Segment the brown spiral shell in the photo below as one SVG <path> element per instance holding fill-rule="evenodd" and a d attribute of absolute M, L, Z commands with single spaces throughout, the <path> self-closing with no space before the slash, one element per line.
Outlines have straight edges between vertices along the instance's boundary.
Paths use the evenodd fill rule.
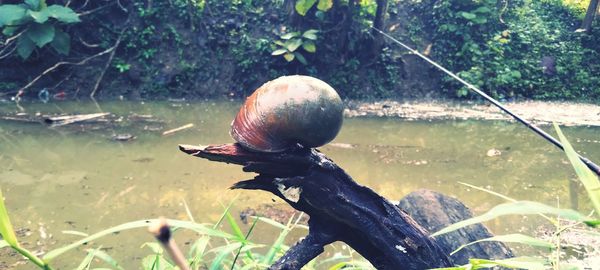
<path fill-rule="evenodd" d="M 298 144 L 306 147 L 316 147 L 321 146 L 333 140 L 340 130 L 343 119 L 343 104 L 337 92 L 325 82 L 312 77 L 296 75 L 294 76 L 283 76 L 264 84 L 248 97 L 233 122 L 230 134 L 241 145 L 251 150 L 263 152 L 282 152 Z"/>

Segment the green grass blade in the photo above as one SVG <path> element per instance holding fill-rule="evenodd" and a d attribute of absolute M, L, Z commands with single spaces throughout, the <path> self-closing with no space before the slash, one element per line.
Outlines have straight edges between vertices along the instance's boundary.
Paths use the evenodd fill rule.
<path fill-rule="evenodd" d="M 517 200 L 513 198 L 507 196 L 490 190 L 488 189 L 476 186 L 464 182 L 460 182 L 460 180 L 458 183 L 469 187 L 481 191 L 488 193 L 503 199 L 512 202 L 516 202 Z"/>
<path fill-rule="evenodd" d="M 297 218 L 295 223 L 292 224 L 292 223 L 294 216 L 292 216 L 288 222 L 287 226 L 280 233 L 280 234 L 267 253 L 263 258 L 261 261 L 262 264 L 270 265 L 272 264 L 277 253 L 283 249 L 283 246 L 285 239 L 290 231 L 297 225 L 301 218 L 303 214 L 301 213 L 298 218 Z"/>
<path fill-rule="evenodd" d="M 284 225 L 272 219 L 267 218 L 263 217 L 260 217 L 259 220 L 260 221 L 264 223 L 268 224 L 282 230 L 285 229 L 286 229 L 286 225 Z M 250 216 L 253 218 L 258 218 L 258 216 Z"/>
<path fill-rule="evenodd" d="M 95 253 L 94 256 L 99 259 L 103 261 L 111 266 L 115 269 L 124 270 L 115 259 L 110 256 L 110 255 L 98 248 Z"/>
<path fill-rule="evenodd" d="M 63 234 L 67 234 L 80 236 L 85 237 L 89 236 L 89 234 L 83 232 L 71 230 L 65 230 L 61 231 Z"/>
<path fill-rule="evenodd" d="M 247 234 L 245 235 L 243 243 L 240 247 L 235 256 L 231 266 L 231 270 L 233 270 L 235 266 L 235 264 L 238 258 L 240 253 L 241 253 L 242 249 L 246 243 L 254 228 L 257 223 L 258 219 L 261 219 L 257 217 L 254 221 L 249 230 Z M 253 256 L 252 256 L 251 252 L 247 252 L 247 255 L 251 260 Z"/>
<path fill-rule="evenodd" d="M 516 201 L 518 202 L 513 202 L 501 204 L 494 207 L 482 215 L 458 222 L 447 227 L 431 235 L 433 237 L 437 236 L 471 225 L 490 220 L 505 215 L 517 215 L 540 214 L 552 214 L 560 217 L 560 218 L 584 222 L 589 220 L 589 218 L 578 212 L 570 209 L 561 209 L 546 205 L 541 203 L 528 201 Z"/>
<path fill-rule="evenodd" d="M 229 254 L 242 246 L 242 242 L 236 242 L 231 244 L 215 249 L 215 251 L 220 250 L 218 254 L 214 259 L 209 269 L 210 270 L 222 270 L 223 268 L 222 264 L 224 260 Z"/>
<path fill-rule="evenodd" d="M 600 215 L 600 182 L 597 175 L 596 175 L 580 160 L 579 156 L 568 141 L 557 124 L 553 123 L 561 143 L 563 144 L 564 150 L 578 177 L 581 182 L 585 188 L 597 214 Z"/>
<path fill-rule="evenodd" d="M 522 256 L 524 257 L 517 257 L 506 259 L 498 260 L 476 259 L 470 259 L 469 261 L 473 268 L 473 269 L 486 268 L 490 268 L 495 266 L 499 266 L 514 269 L 542 270 L 547 269 L 546 265 L 549 264 L 547 260 L 531 257 Z"/>
<path fill-rule="evenodd" d="M 205 253 L 206 248 L 209 242 L 210 238 L 209 236 L 202 236 L 195 242 L 190 250 L 190 253 L 188 257 L 192 258 L 191 259 L 190 266 L 193 268 L 191 269 L 195 269 L 199 268 L 199 264 L 203 261 L 203 257 Z"/>
<path fill-rule="evenodd" d="M 229 211 L 227 211 L 225 216 L 227 221 L 235 235 L 238 239 L 237 240 L 241 242 L 243 242 L 245 237 L 241 229 Z"/>
<path fill-rule="evenodd" d="M 0 188 L 0 234 L 3 238 L 10 246 L 15 247 L 19 245 L 11 223 L 8 214 L 7 210 L 4 203 L 4 197 Z"/>
<path fill-rule="evenodd" d="M 556 249 L 555 245 L 549 242 L 545 241 L 529 236 L 521 234 L 510 234 L 506 235 L 499 235 L 491 237 L 478 240 L 462 245 L 452 252 L 450 255 L 452 255 L 456 253 L 464 248 L 474 244 L 482 242 L 495 241 L 515 243 L 525 244 L 531 246 L 542 247 L 552 249 Z"/>
<path fill-rule="evenodd" d="M 0 240 L 0 249 L 5 247 L 9 247 L 10 245 L 4 240 Z"/>
<path fill-rule="evenodd" d="M 182 199 L 182 202 L 183 204 L 187 215 L 190 220 L 190 221 L 195 222 L 196 222 L 189 208 L 187 203 L 186 203 L 185 199 Z"/>
<path fill-rule="evenodd" d="M 85 258 L 84 258 L 76 269 L 77 270 L 89 270 L 90 266 L 95 255 L 95 253 L 99 248 L 97 249 L 93 249 L 88 251 L 88 253 Z"/>
<path fill-rule="evenodd" d="M 114 233 L 132 229 L 145 228 L 159 220 L 157 219 L 150 219 L 148 220 L 140 220 L 126 223 L 113 227 L 104 230 L 89 236 L 64 247 L 53 250 L 47 253 L 43 258 L 45 261 L 49 261 L 66 252 L 94 240 Z M 208 227 L 204 225 L 188 221 L 172 220 L 167 220 L 168 224 L 174 227 L 188 229 L 198 233 L 208 235 L 230 239 L 234 239 L 235 237 L 231 235 Z"/>

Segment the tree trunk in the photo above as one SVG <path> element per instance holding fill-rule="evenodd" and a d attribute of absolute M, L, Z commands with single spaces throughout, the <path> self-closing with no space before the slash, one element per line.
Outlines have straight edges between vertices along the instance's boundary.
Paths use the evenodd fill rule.
<path fill-rule="evenodd" d="M 592 28 L 592 24 L 597 12 L 598 8 L 599 0 L 591 0 L 588 6 L 587 11 L 581 26 L 579 30 L 584 31 L 587 33 L 590 33 Z"/>
<path fill-rule="evenodd" d="M 377 5 L 376 16 L 373 23 L 373 27 L 380 30 L 385 31 L 384 27 L 385 25 L 385 21 L 387 14 L 388 4 L 388 0 L 377 0 Z M 373 29 L 372 31 L 373 41 L 371 49 L 371 55 L 374 57 L 378 55 L 380 51 L 383 44 L 383 37 L 380 33 Z"/>

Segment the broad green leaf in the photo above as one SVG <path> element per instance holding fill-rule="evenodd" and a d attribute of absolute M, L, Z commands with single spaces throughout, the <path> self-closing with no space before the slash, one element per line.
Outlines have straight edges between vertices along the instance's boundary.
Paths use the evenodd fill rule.
<path fill-rule="evenodd" d="M 556 249 L 555 245 L 549 242 L 545 241 L 529 236 L 521 234 L 509 234 L 507 235 L 499 235 L 487 238 L 474 241 L 467 244 L 462 245 L 452 252 L 450 255 L 452 255 L 456 253 L 464 248 L 474 244 L 482 242 L 495 241 L 514 243 L 526 244 L 532 246 L 549 248 L 550 249 Z"/>
<path fill-rule="evenodd" d="M 58 5 L 52 5 L 46 8 L 48 13 L 49 17 L 55 18 L 59 21 L 66 23 L 73 23 L 80 22 L 80 20 L 78 14 L 76 13 L 70 8 L 64 6 Z"/>
<path fill-rule="evenodd" d="M 9 247 L 10 245 L 4 240 L 0 240 L 0 249 L 5 247 Z"/>
<path fill-rule="evenodd" d="M 302 36 L 307 39 L 311 40 L 315 40 L 317 39 L 317 35 L 316 35 L 319 31 L 315 29 L 311 29 L 306 31 L 305 31 Z"/>
<path fill-rule="evenodd" d="M 277 40 L 273 42 L 275 44 L 283 47 L 284 46 L 286 45 L 282 42 L 283 41 Z"/>
<path fill-rule="evenodd" d="M 299 47 L 302 45 L 302 40 L 300 39 L 290 39 L 286 43 L 285 42 L 286 48 L 289 52 L 293 52 Z"/>
<path fill-rule="evenodd" d="M 322 11 L 326 11 L 330 9 L 333 5 L 333 0 L 319 0 L 317 7 L 318 9 Z"/>
<path fill-rule="evenodd" d="M 564 150 L 578 177 L 581 182 L 586 190 L 591 201 L 595 209 L 596 214 L 600 214 L 600 179 L 580 160 L 579 156 L 564 135 L 558 125 L 554 122 L 554 126 L 561 142 L 563 144 Z"/>
<path fill-rule="evenodd" d="M 569 209 L 561 209 L 546 205 L 541 203 L 528 201 L 517 201 L 515 202 L 511 202 L 498 205 L 482 215 L 458 222 L 447 227 L 431 235 L 433 237 L 437 236 L 471 225 L 490 220 L 500 216 L 509 215 L 546 214 L 551 214 L 559 216 L 564 219 L 567 219 L 575 221 L 580 221 L 584 222 L 589 220 L 586 216 L 576 211 Z"/>
<path fill-rule="evenodd" d="M 590 221 L 585 221 L 585 225 L 586 224 L 589 226 L 596 227 L 600 225 L 600 220 L 588 220 Z"/>
<path fill-rule="evenodd" d="M 293 53 L 287 53 L 283 55 L 283 56 L 287 62 L 290 62 L 294 60 L 295 56 Z"/>
<path fill-rule="evenodd" d="M 55 30 L 54 26 L 48 23 L 44 24 L 33 23 L 28 29 L 25 34 L 40 48 L 53 40 L 55 34 Z"/>
<path fill-rule="evenodd" d="M 484 6 L 480 7 L 474 10 L 472 10 L 472 13 L 490 13 L 491 11 L 492 10 L 487 7 Z"/>
<path fill-rule="evenodd" d="M 294 52 L 295 58 L 300 62 L 305 65 L 309 64 L 307 62 L 307 61 L 302 54 L 298 52 Z"/>
<path fill-rule="evenodd" d="M 59 29 L 56 29 L 55 36 L 51 43 L 51 45 L 55 50 L 61 54 L 66 55 L 68 55 L 70 50 L 70 36 L 66 33 Z"/>
<path fill-rule="evenodd" d="M 295 5 L 295 8 L 298 13 L 302 16 L 305 16 L 308 11 L 315 4 L 317 0 L 298 0 Z"/>
<path fill-rule="evenodd" d="M 306 41 L 302 43 L 302 46 L 305 51 L 312 53 L 316 52 L 316 47 L 314 43 L 315 42 L 310 41 Z"/>
<path fill-rule="evenodd" d="M 44 261 L 49 261 L 66 252 L 97 239 L 114 233 L 132 229 L 142 228 L 146 228 L 151 224 L 158 221 L 158 219 L 151 219 L 147 220 L 140 220 L 126 223 L 113 227 L 104 230 L 89 236 L 64 247 L 49 251 L 44 257 Z M 235 239 L 236 237 L 232 235 L 210 228 L 205 225 L 188 221 L 172 220 L 167 220 L 168 224 L 173 227 L 179 228 L 183 228 L 194 231 L 200 234 L 214 236 L 227 239 Z"/>
<path fill-rule="evenodd" d="M 470 20 L 476 19 L 477 15 L 472 13 L 466 12 L 460 12 L 460 15 L 464 18 Z"/>
<path fill-rule="evenodd" d="M 488 21 L 487 18 L 480 16 L 477 17 L 471 20 L 475 23 L 478 24 L 483 24 L 487 22 Z"/>
<path fill-rule="evenodd" d="M 280 39 L 288 40 L 295 37 L 297 37 L 301 34 L 298 32 L 289 32 L 291 33 L 287 33 L 279 37 L 282 38 Z"/>
<path fill-rule="evenodd" d="M 0 233 L 4 241 L 9 245 L 14 247 L 19 246 L 18 242 L 8 215 L 8 213 L 4 203 L 4 197 L 0 188 Z"/>
<path fill-rule="evenodd" d="M 274 56 L 281 55 L 288 52 L 287 49 L 278 49 L 274 51 L 270 54 Z"/>
<path fill-rule="evenodd" d="M 24 2 L 31 10 L 38 11 L 40 8 L 40 0 L 25 0 Z"/>
<path fill-rule="evenodd" d="M 26 9 L 23 7 L 19 5 L 13 5 L 7 4 L 5 5 L 0 5 L 0 27 L 2 27 L 7 24 L 12 24 L 12 22 L 22 19 L 26 14 Z"/>
<path fill-rule="evenodd" d="M 49 18 L 48 15 L 47 9 L 44 9 L 40 11 L 36 11 L 28 10 L 27 13 L 34 21 L 41 24 L 45 23 L 48 19 Z"/>

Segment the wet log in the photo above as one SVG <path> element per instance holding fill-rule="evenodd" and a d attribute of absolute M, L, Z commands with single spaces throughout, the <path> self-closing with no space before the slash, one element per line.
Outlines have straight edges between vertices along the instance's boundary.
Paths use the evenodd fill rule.
<path fill-rule="evenodd" d="M 456 199 L 434 191 L 422 189 L 412 192 L 400 200 L 398 207 L 409 214 L 417 223 L 429 231 L 434 232 L 460 221 L 473 217 L 473 214 L 463 203 Z M 455 264 L 462 265 L 468 263 L 468 258 L 499 259 L 503 259 L 513 257 L 512 251 L 506 245 L 501 242 L 481 242 L 469 246 L 450 256 L 451 261 Z M 445 252 L 445 254 L 449 254 L 462 245 L 481 239 L 492 237 L 492 233 L 482 224 L 475 224 L 443 235 L 437 236 L 435 240 Z"/>
<path fill-rule="evenodd" d="M 309 215 L 309 234 L 289 250 L 286 254 L 270 267 L 270 269 L 299 269 L 323 251 L 324 246 L 336 241 L 345 242 L 373 264 L 378 269 L 426 269 L 453 266 L 445 250 L 435 240 L 428 236 L 428 232 L 415 222 L 411 217 L 389 201 L 368 188 L 357 184 L 354 180 L 332 161 L 315 149 L 299 148 L 281 153 L 267 153 L 251 152 L 236 144 L 201 147 L 200 146 L 180 145 L 180 150 L 188 154 L 210 160 L 242 165 L 244 171 L 259 173 L 253 179 L 239 182 L 233 185 L 231 189 L 265 190 L 281 198 L 294 208 Z"/>

